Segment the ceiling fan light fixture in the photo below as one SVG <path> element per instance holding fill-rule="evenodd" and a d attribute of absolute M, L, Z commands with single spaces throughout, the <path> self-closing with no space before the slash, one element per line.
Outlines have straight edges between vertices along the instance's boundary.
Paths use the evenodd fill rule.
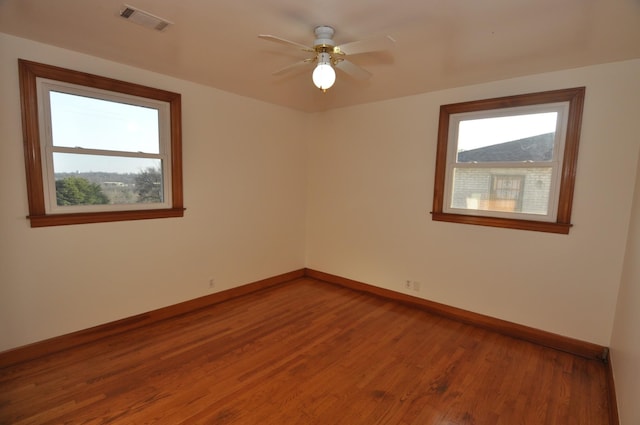
<path fill-rule="evenodd" d="M 333 42 L 334 28 L 324 25 L 315 28 L 314 32 L 316 37 L 312 47 L 308 47 L 303 44 L 268 34 L 261 34 L 257 37 L 276 43 L 289 45 L 305 52 L 315 52 L 315 56 L 303 60 L 276 71 L 273 75 L 281 75 L 302 65 L 315 64 L 316 66 L 312 73 L 313 84 L 324 93 L 335 84 L 336 76 L 335 68 L 339 68 L 343 72 L 358 80 L 368 80 L 372 74 L 349 60 L 346 56 L 384 50 L 396 41 L 389 36 L 373 39 L 358 41 L 354 41 L 338 46 Z"/>
<path fill-rule="evenodd" d="M 324 92 L 328 89 L 332 87 L 335 82 L 336 78 L 336 73 L 331 63 L 330 55 L 326 53 L 319 54 L 318 64 L 314 70 L 312 75 L 312 79 L 314 83 L 318 88 Z"/>

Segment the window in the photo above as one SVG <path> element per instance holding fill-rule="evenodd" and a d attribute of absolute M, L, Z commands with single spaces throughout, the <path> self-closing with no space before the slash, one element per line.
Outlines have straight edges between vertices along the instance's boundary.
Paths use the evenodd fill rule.
<path fill-rule="evenodd" d="M 34 227 L 183 216 L 181 146 L 181 95 L 175 93 L 19 59 L 19 68 L 30 223 Z"/>
<path fill-rule="evenodd" d="M 489 204 L 485 207 L 480 209 L 496 211 L 518 212 L 522 210 L 522 194 L 525 175 L 491 175 L 491 189 L 489 199 Z"/>
<path fill-rule="evenodd" d="M 440 114 L 432 220 L 568 234 L 571 225 L 570 221 L 582 110 L 585 88 L 577 88 L 460 103 L 441 106 Z"/>

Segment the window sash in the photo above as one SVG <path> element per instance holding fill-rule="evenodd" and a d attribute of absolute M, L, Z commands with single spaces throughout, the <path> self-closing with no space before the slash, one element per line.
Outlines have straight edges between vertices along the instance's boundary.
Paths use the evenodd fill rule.
<path fill-rule="evenodd" d="M 557 179 L 553 174 L 557 171 L 547 162 L 540 162 L 536 164 L 514 164 L 518 166 L 506 167 L 457 167 L 450 170 L 451 175 L 444 189 L 448 192 L 447 203 L 443 208 L 444 213 L 476 216 L 497 217 L 555 222 L 554 214 L 557 214 Z M 461 196 L 454 187 L 456 181 L 455 174 L 457 170 L 486 171 L 484 190 L 479 190 L 475 192 L 484 192 L 487 196 L 478 200 L 485 201 L 494 201 L 491 197 L 492 188 L 491 186 L 495 178 L 506 175 L 522 177 L 522 185 L 520 193 L 519 205 L 531 203 L 536 199 L 535 194 L 530 192 L 533 184 L 527 184 L 527 177 L 537 174 L 545 174 L 548 169 L 551 182 L 542 202 L 546 206 L 545 213 L 530 210 L 520 211 L 508 211 L 479 207 L 468 201 L 466 207 L 455 206 L 455 195 Z M 486 205 L 482 201 L 480 205 Z"/>
<path fill-rule="evenodd" d="M 442 210 L 447 213 L 482 216 L 545 221 L 553 222 L 557 219 L 558 193 L 560 181 L 558 177 L 564 150 L 564 141 L 566 137 L 568 102 L 560 102 L 550 104 L 503 108 L 498 110 L 478 111 L 454 114 L 450 116 L 445 185 L 445 202 Z M 459 130 L 461 122 L 469 120 L 537 114 L 555 111 L 557 115 L 551 161 L 514 161 L 458 162 Z M 469 208 L 457 208 L 453 206 L 454 186 L 454 175 L 456 169 L 483 169 L 487 170 L 506 169 L 532 169 L 535 168 L 551 168 L 551 185 L 548 193 L 547 208 L 547 214 L 535 214 L 524 212 L 510 212 Z"/>
<path fill-rule="evenodd" d="M 167 165 L 171 162 L 170 151 L 170 108 L 167 102 L 149 99 L 92 88 L 41 78 L 36 78 L 40 111 L 39 118 L 41 156 L 45 207 L 46 214 L 55 214 L 85 212 L 143 210 L 163 208 L 170 208 L 172 204 L 171 181 L 171 173 L 167 171 Z M 115 149 L 110 150 L 60 146 L 54 144 L 52 126 L 52 114 L 50 98 L 50 92 L 63 93 L 112 102 L 150 108 L 158 112 L 158 153 L 135 152 Z M 58 205 L 55 178 L 54 153 L 62 153 L 108 157 L 145 158 L 160 160 L 162 180 L 162 202 L 144 203 L 125 203 L 90 205 Z"/>

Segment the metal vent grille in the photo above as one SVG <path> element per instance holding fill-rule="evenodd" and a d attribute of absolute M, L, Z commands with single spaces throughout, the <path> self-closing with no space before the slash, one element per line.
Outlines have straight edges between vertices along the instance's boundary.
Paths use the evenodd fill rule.
<path fill-rule="evenodd" d="M 132 7 L 128 5 L 124 5 L 122 10 L 120 12 L 120 16 L 132 22 L 157 31 L 162 31 L 172 24 L 172 22 L 136 8 Z"/>

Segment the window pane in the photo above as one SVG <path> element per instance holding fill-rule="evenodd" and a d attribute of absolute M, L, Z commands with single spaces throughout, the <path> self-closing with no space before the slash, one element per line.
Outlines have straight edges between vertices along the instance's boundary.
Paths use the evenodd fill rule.
<path fill-rule="evenodd" d="M 494 211 L 546 215 L 548 211 L 551 187 L 552 167 L 537 167 L 535 168 L 455 168 L 454 173 L 452 199 L 451 208 L 455 208 L 471 210 Z"/>
<path fill-rule="evenodd" d="M 156 109 L 59 92 L 51 91 L 50 96 L 52 135 L 54 146 L 133 152 L 159 153 L 159 117 Z"/>
<path fill-rule="evenodd" d="M 56 183 L 56 202 L 58 206 L 104 204 L 160 203 L 164 202 L 162 160 L 156 159 L 60 153 L 53 153 L 54 175 Z"/>
<path fill-rule="evenodd" d="M 478 119 L 460 121 L 459 125 L 457 151 L 457 163 L 478 162 L 511 162 L 534 161 L 552 161 L 557 117 L 557 112 L 542 113 Z"/>

